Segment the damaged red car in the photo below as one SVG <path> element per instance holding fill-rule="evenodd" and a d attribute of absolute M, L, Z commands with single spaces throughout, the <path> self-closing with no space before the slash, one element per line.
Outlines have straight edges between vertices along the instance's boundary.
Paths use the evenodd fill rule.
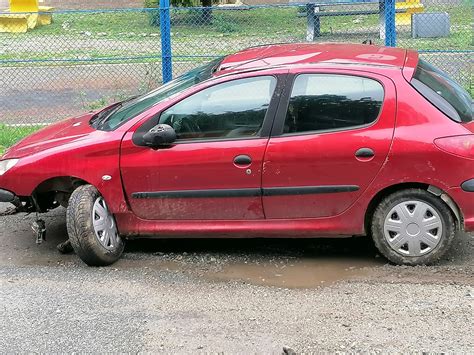
<path fill-rule="evenodd" d="M 14 203 L 18 212 L 46 212 L 59 206 L 67 207 L 67 228 L 71 245 L 78 256 L 89 265 L 109 265 L 121 257 L 126 239 L 138 237 L 301 237 L 370 235 L 379 251 L 392 263 L 413 265 L 435 263 L 448 250 L 458 230 L 474 231 L 474 127 L 471 96 L 446 74 L 419 58 L 417 51 L 360 44 L 284 44 L 250 48 L 215 60 L 183 75 L 147 94 L 113 104 L 95 113 L 69 119 L 42 129 L 10 148 L 0 160 L 0 201 Z M 44 231 L 44 225 L 36 223 L 38 238 Z"/>

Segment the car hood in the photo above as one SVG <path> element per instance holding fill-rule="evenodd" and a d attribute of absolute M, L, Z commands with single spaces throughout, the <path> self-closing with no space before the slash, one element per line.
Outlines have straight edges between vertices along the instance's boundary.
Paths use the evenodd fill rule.
<path fill-rule="evenodd" d="M 470 122 L 466 124 L 465 125 L 469 131 L 472 131 L 470 132 L 474 133 L 474 121 L 473 121 L 471 122 Z"/>
<path fill-rule="evenodd" d="M 88 114 L 79 117 L 68 119 L 62 121 L 44 128 L 23 139 L 7 150 L 1 159 L 14 158 L 19 158 L 30 155 L 55 147 L 64 145 L 72 142 L 81 140 L 88 136 L 91 133 L 95 131 L 89 124 L 92 114 Z"/>

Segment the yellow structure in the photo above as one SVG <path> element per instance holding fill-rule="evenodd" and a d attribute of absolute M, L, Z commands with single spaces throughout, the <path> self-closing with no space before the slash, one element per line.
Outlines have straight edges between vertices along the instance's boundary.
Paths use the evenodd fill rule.
<path fill-rule="evenodd" d="M 40 25 L 47 25 L 52 23 L 52 13 L 54 9 L 53 7 L 43 6 L 39 6 L 38 0 L 9 0 L 10 10 L 2 10 L 0 16 L 0 32 L 4 32 L 23 33 Z"/>
<path fill-rule="evenodd" d="M 38 0 L 10 0 L 10 12 L 14 13 L 23 12 L 38 12 L 39 5 Z"/>
<path fill-rule="evenodd" d="M 31 16 L 24 14 L 0 14 L 0 32 L 7 32 L 22 33 L 27 32 L 28 28 L 28 21 Z"/>
<path fill-rule="evenodd" d="M 407 26 L 411 25 L 411 17 L 413 13 L 423 12 L 424 6 L 420 0 L 409 0 L 401 2 L 395 2 L 395 9 L 405 9 L 407 12 L 400 13 L 396 13 L 395 17 L 396 25 L 407 25 Z"/>

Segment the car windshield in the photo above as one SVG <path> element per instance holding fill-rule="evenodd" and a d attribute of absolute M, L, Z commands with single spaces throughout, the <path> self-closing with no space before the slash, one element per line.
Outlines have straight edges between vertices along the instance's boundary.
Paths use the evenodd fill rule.
<path fill-rule="evenodd" d="M 192 86 L 210 78 L 222 60 L 222 58 L 218 58 L 205 65 L 192 70 L 182 75 L 162 86 L 146 94 L 129 99 L 112 105 L 95 115 L 91 120 L 91 125 L 95 128 L 101 130 L 109 131 L 113 130 L 134 117 L 160 102 Z"/>
<path fill-rule="evenodd" d="M 414 78 L 429 88 L 448 103 L 455 111 L 443 109 L 442 105 L 438 105 L 435 101 L 424 95 L 431 103 L 446 114 L 452 119 L 459 122 L 470 122 L 473 120 L 472 99 L 468 92 L 452 79 L 447 74 L 428 63 L 420 59 L 417 69 L 415 73 Z M 453 112 L 451 115 L 449 111 Z M 416 89 L 418 87 L 414 85 Z"/>

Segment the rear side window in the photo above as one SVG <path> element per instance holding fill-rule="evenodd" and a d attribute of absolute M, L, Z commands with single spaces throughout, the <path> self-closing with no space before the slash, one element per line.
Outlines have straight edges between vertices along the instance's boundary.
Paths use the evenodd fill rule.
<path fill-rule="evenodd" d="M 414 88 L 432 104 L 450 118 L 458 122 L 470 122 L 473 120 L 472 99 L 470 95 L 457 83 L 445 73 L 425 61 L 420 60 L 414 76 L 411 83 Z"/>
<path fill-rule="evenodd" d="M 294 82 L 284 127 L 284 134 L 318 131 L 348 129 L 370 124 L 376 120 L 382 107 L 384 92 L 383 86 L 378 82 L 372 79 L 355 76 L 326 74 L 302 74 L 297 77 Z"/>

